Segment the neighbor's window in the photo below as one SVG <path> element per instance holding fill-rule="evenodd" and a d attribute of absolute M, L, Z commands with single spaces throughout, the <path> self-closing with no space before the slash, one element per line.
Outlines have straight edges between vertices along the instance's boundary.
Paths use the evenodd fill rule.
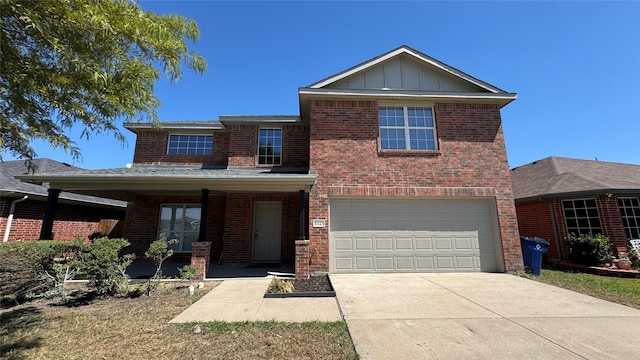
<path fill-rule="evenodd" d="M 437 150 L 435 123 L 434 121 L 432 109 L 425 107 L 401 107 L 381 106 L 379 110 L 380 146 L 382 150 Z"/>
<path fill-rule="evenodd" d="M 200 223 L 200 205 L 177 204 L 171 205 L 163 205 L 161 210 L 158 233 L 158 239 L 164 239 L 168 241 L 174 239 L 178 239 L 178 244 L 171 246 L 177 252 L 191 252 L 193 242 L 197 241 L 199 235 Z"/>
<path fill-rule="evenodd" d="M 281 165 L 282 144 L 282 129 L 260 129 L 259 133 L 258 156 L 258 164 Z"/>
<path fill-rule="evenodd" d="M 618 203 L 624 226 L 626 233 L 628 239 L 640 239 L 640 202 L 638 198 L 632 198 L 630 197 L 626 198 L 618 198 Z"/>
<path fill-rule="evenodd" d="M 168 154 L 189 155 L 212 155 L 213 135 L 170 135 L 168 150 Z"/>
<path fill-rule="evenodd" d="M 563 200 L 562 202 L 567 229 L 567 233 L 573 233 L 577 235 L 582 234 L 590 234 L 594 235 L 602 233 L 601 225 L 595 199 L 576 199 L 574 200 Z"/>

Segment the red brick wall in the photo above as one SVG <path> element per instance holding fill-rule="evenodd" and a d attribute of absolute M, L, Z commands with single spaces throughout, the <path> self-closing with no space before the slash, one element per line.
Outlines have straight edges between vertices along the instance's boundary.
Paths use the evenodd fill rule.
<path fill-rule="evenodd" d="M 519 230 L 521 236 L 534 237 L 542 238 L 550 242 L 548 251 L 543 257 L 550 259 L 560 259 L 557 249 L 558 244 L 556 242 L 553 226 L 553 221 L 551 215 L 549 202 L 539 201 L 532 201 L 523 203 L 516 203 L 516 208 Z M 558 233 L 559 242 L 562 242 L 564 235 L 560 236 L 561 233 Z M 564 221 L 562 217 L 559 221 Z"/>
<path fill-rule="evenodd" d="M 615 255 L 619 252 L 627 252 L 629 246 L 620 211 L 619 209 L 617 197 L 613 196 L 609 197 L 606 195 L 598 195 L 596 198 L 596 202 L 603 232 L 603 234 L 611 240 L 611 250 Z"/>
<path fill-rule="evenodd" d="M 231 125 L 229 128 L 230 137 L 229 141 L 228 160 L 228 166 L 237 167 L 254 167 L 256 163 L 256 156 L 258 140 L 258 125 Z"/>
<path fill-rule="evenodd" d="M 53 226 L 54 240 L 73 241 L 78 239 L 87 240 L 89 235 L 98 230 L 98 224 L 101 219 L 123 219 L 124 209 L 120 212 L 107 209 L 58 203 Z M 45 201 L 28 200 L 16 204 L 15 210 L 8 241 L 34 241 L 39 239 L 45 207 Z M 15 198 L 1 197 L 0 202 L 0 236 L 4 236 L 11 203 Z"/>
<path fill-rule="evenodd" d="M 133 163 L 135 164 L 158 165 L 197 165 L 220 166 L 227 166 L 227 161 L 229 145 L 229 134 L 226 132 L 213 132 L 213 149 L 211 155 L 171 155 L 167 154 L 168 139 L 170 134 L 167 131 L 155 130 L 153 131 L 139 131 L 137 135 Z"/>
<path fill-rule="evenodd" d="M 522 270 L 522 259 L 514 204 L 512 195 L 510 174 L 507 161 L 499 107 L 495 105 L 469 104 L 437 104 L 434 108 L 440 151 L 428 154 L 417 152 L 378 152 L 378 103 L 373 101 L 311 100 L 310 105 L 310 168 L 318 171 L 318 179 L 312 190 L 310 198 L 310 218 L 323 218 L 328 220 L 328 206 L 331 187 L 358 189 L 361 195 L 422 196 L 495 196 L 506 271 Z M 327 271 L 329 267 L 328 227 L 310 229 L 311 272 Z"/>
<path fill-rule="evenodd" d="M 256 201 L 280 201 L 282 205 L 281 244 L 281 261 L 285 263 L 293 262 L 295 251 L 295 241 L 298 235 L 298 200 L 298 194 L 294 193 L 253 194 L 239 193 L 227 194 L 225 227 L 224 234 L 224 246 L 223 263 L 251 263 L 252 252 L 254 205 Z"/>
<path fill-rule="evenodd" d="M 309 165 L 309 126 L 303 125 L 285 125 L 283 128 L 283 137 L 282 166 L 285 167 L 300 167 L 307 168 Z"/>

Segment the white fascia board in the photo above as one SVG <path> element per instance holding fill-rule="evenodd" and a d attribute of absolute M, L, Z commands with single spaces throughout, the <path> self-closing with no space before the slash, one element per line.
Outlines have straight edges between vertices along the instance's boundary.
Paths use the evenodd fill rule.
<path fill-rule="evenodd" d="M 199 122 L 193 123 L 185 122 L 187 123 L 163 123 L 161 122 L 157 124 L 146 122 L 131 122 L 127 123 L 124 123 L 123 126 L 133 132 L 140 130 L 150 130 L 179 131 L 195 131 L 218 130 L 223 130 L 225 129 L 224 125 L 218 122 L 214 123 Z"/>
<path fill-rule="evenodd" d="M 446 66 L 442 63 L 406 47 L 402 47 L 397 49 L 372 60 L 364 63 L 363 64 L 311 85 L 308 88 L 318 89 L 330 84 L 336 82 L 349 76 L 375 66 L 398 55 L 405 53 L 421 60 L 435 67 L 456 77 L 460 78 L 477 86 L 487 90 L 493 93 L 503 93 L 503 91 L 489 84 L 474 78 L 456 69 Z"/>
<path fill-rule="evenodd" d="M 509 103 L 517 98 L 517 94 L 513 93 L 473 93 L 451 92 L 429 92 L 404 90 L 368 90 L 336 89 L 322 89 L 300 88 L 298 94 L 309 96 L 326 96 L 339 98 L 350 97 L 361 97 L 393 99 L 416 99 L 447 100 L 460 101 L 469 100 L 474 101 L 485 100 L 491 102 L 496 102 L 505 105 Z"/>
<path fill-rule="evenodd" d="M 250 124 L 273 123 L 297 123 L 301 122 L 300 116 L 296 115 L 264 115 L 266 116 L 258 115 L 224 115 L 219 117 L 219 121 L 226 124 Z"/>

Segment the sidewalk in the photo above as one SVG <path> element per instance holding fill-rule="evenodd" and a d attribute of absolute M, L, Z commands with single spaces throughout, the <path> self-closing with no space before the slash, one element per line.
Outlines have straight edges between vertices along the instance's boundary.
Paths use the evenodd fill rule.
<path fill-rule="evenodd" d="M 267 321 L 272 320 L 286 322 L 325 321 L 340 321 L 342 318 L 336 297 L 310 298 L 262 298 L 271 281 L 271 276 L 257 279 L 226 279 L 199 300 L 169 322 L 172 323 L 226 321 L 232 322 L 249 321 Z"/>

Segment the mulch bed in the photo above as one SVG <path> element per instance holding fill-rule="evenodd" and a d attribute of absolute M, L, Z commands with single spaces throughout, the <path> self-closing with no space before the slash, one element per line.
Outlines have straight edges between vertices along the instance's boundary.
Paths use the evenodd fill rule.
<path fill-rule="evenodd" d="M 321 275 L 317 276 L 312 276 L 307 279 L 286 279 L 286 281 L 293 283 L 294 289 L 292 293 L 274 293 L 269 290 L 265 293 L 265 297 L 274 297 L 278 298 L 283 297 L 331 297 L 335 296 L 335 292 L 332 286 L 328 275 Z"/>
<path fill-rule="evenodd" d="M 562 261 L 556 265 L 561 269 L 568 270 L 574 270 L 602 276 L 609 276 L 629 278 L 640 278 L 640 271 L 636 269 L 628 270 L 619 269 L 614 267 L 594 266 L 588 266 L 576 264 L 564 261 Z"/>
<path fill-rule="evenodd" d="M 291 280 L 294 286 L 294 292 L 311 292 L 334 291 L 327 275 L 323 275 L 319 276 L 312 276 L 307 279 L 295 279 Z"/>

